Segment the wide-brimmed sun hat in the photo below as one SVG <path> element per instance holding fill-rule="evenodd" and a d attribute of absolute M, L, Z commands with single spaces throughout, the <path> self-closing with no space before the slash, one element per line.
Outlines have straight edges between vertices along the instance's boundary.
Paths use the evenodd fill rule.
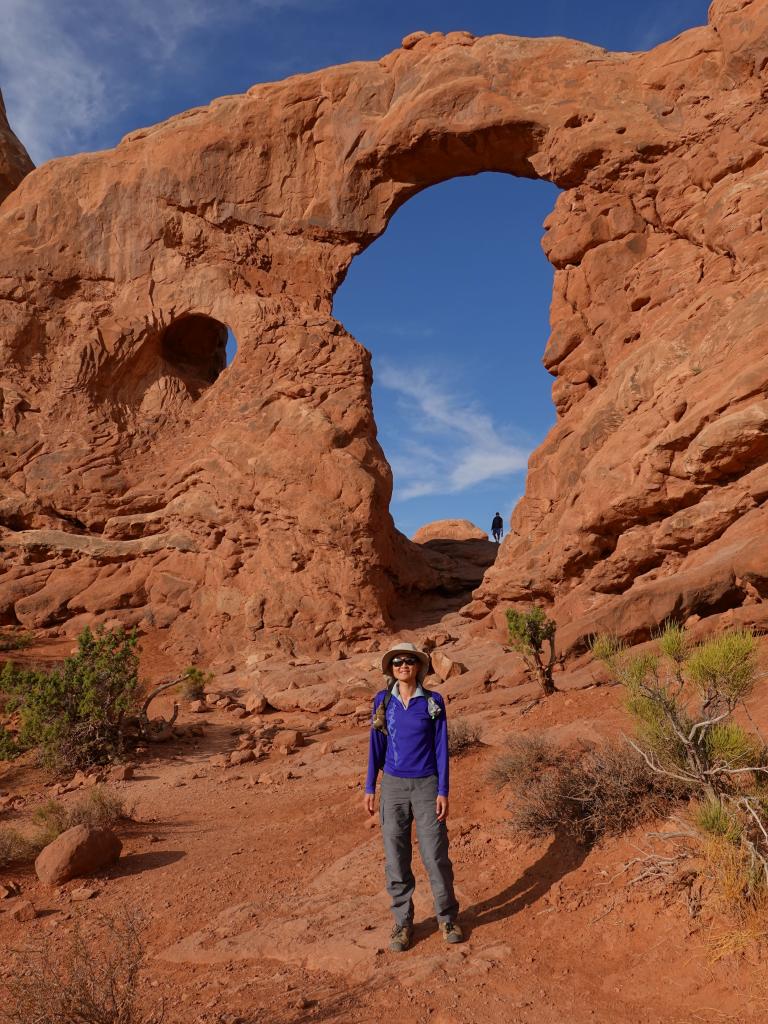
<path fill-rule="evenodd" d="M 391 660 L 397 654 L 405 654 L 413 656 L 417 658 L 421 664 L 421 667 L 418 674 L 418 681 L 422 682 L 429 670 L 430 666 L 430 659 L 428 654 L 409 641 L 403 641 L 395 644 L 383 655 L 381 664 L 383 673 L 388 676 L 392 676 L 391 669 Z"/>

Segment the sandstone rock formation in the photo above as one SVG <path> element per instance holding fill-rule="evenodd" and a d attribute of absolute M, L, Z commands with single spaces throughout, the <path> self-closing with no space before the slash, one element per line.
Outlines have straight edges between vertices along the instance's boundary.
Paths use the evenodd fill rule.
<path fill-rule="evenodd" d="M 710 24 L 632 59 L 636 82 L 660 131 L 643 139 L 631 122 L 616 124 L 614 131 L 635 137 L 636 155 L 629 161 L 619 160 L 595 139 L 594 166 L 581 185 L 561 193 L 543 245 L 556 270 L 549 342 L 543 360 L 556 379 L 552 390 L 560 421 L 530 461 L 526 494 L 513 515 L 511 532 L 468 613 L 483 616 L 501 602 L 537 598 L 553 603 L 566 649 L 598 629 L 612 629 L 639 640 L 666 617 L 706 616 L 727 611 L 736 622 L 768 622 L 768 551 L 765 546 L 768 467 L 766 336 L 768 301 L 764 288 L 768 251 L 762 225 L 768 178 L 768 109 L 764 100 L 768 46 L 768 4 L 717 0 L 710 6 Z M 591 132 L 601 113 L 574 121 L 575 138 Z"/>
<path fill-rule="evenodd" d="M 34 167 L 32 162 L 23 146 L 11 129 L 7 119 L 2 93 L 0 93 L 0 203 Z"/>
<path fill-rule="evenodd" d="M 392 477 L 374 435 L 369 355 L 332 316 L 333 294 L 355 255 L 382 233 L 395 210 L 417 191 L 451 177 L 491 170 L 554 181 L 563 191 L 547 224 L 545 251 L 557 270 L 546 359 L 559 421 L 531 461 L 528 485 L 498 559 L 466 613 L 487 625 L 501 602 L 543 598 L 570 630 L 571 645 L 596 623 L 638 635 L 666 614 L 701 615 L 736 607 L 757 616 L 768 582 L 763 501 L 768 497 L 768 399 L 766 256 L 762 224 L 768 181 L 768 111 L 763 97 L 768 49 L 768 4 L 754 0 L 714 0 L 709 23 L 645 54 L 616 54 L 569 40 L 416 33 L 379 62 L 353 64 L 250 89 L 128 135 L 114 151 L 55 160 L 28 175 L 0 206 L 0 363 L 2 374 L 0 623 L 76 628 L 94 618 L 166 628 L 177 652 L 229 655 L 245 643 L 311 648 L 363 645 L 388 625 L 403 593 L 442 582 L 420 548 L 396 533 L 388 511 Z M 238 337 L 238 357 L 222 371 L 226 324 Z"/>
<path fill-rule="evenodd" d="M 480 540 L 488 540 L 488 534 L 468 520 L 464 519 L 457 520 L 451 519 L 433 521 L 421 527 L 414 533 L 412 540 L 416 543 L 422 544 L 432 541 L 450 540 L 455 541 Z"/>

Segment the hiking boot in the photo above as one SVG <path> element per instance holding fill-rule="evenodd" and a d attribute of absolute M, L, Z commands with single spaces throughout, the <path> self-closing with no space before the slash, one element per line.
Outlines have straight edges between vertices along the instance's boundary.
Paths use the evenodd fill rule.
<path fill-rule="evenodd" d="M 411 942 L 413 931 L 413 926 L 409 921 L 401 925 L 395 925 L 392 931 L 389 949 L 394 952 L 405 952 L 409 947 Z"/>
<path fill-rule="evenodd" d="M 451 944 L 460 943 L 464 940 L 463 932 L 457 922 L 450 920 L 440 923 L 440 929 L 446 942 Z"/>

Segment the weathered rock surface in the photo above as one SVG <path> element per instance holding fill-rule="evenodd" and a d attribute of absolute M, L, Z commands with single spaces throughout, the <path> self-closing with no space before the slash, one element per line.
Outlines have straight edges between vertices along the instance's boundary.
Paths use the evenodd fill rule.
<path fill-rule="evenodd" d="M 443 584 L 445 567 L 396 532 L 388 512 L 392 476 L 374 435 L 369 355 L 332 316 L 333 294 L 355 255 L 381 234 L 395 210 L 415 192 L 453 176 L 491 170 L 554 181 L 563 191 L 546 225 L 545 250 L 556 271 L 546 363 L 559 421 L 531 461 L 527 488 L 499 554 L 466 613 L 487 627 L 502 602 L 540 599 L 550 603 L 571 646 L 599 623 L 637 636 L 665 615 L 702 615 L 748 604 L 758 618 L 768 584 L 766 537 L 768 366 L 765 209 L 768 192 L 768 110 L 764 99 L 768 6 L 747 0 L 714 0 L 709 23 L 645 54 L 615 54 L 571 40 L 417 33 L 386 57 L 254 87 L 127 136 L 115 150 L 53 161 L 27 175 L 0 206 L 0 418 L 1 623 L 77 628 L 96 619 L 168 628 L 171 648 L 229 658 L 244 645 L 316 648 L 361 645 L 390 626 L 405 593 Z M 225 324 L 236 333 L 239 355 L 224 371 Z"/>
<path fill-rule="evenodd" d="M 420 527 L 413 535 L 412 540 L 416 543 L 423 544 L 430 541 L 441 540 L 463 541 L 468 540 L 488 540 L 488 534 L 467 519 L 446 519 L 432 522 Z"/>
<path fill-rule="evenodd" d="M 466 667 L 461 663 L 451 658 L 444 651 L 436 650 L 431 654 L 431 662 L 434 672 L 444 681 L 462 674 L 466 671 Z"/>
<path fill-rule="evenodd" d="M 93 828 L 83 825 L 77 825 L 63 833 L 41 851 L 35 862 L 35 870 L 41 882 L 52 885 L 59 885 L 71 879 L 89 876 L 107 867 L 119 859 L 122 848 L 119 838 L 109 829 Z"/>
<path fill-rule="evenodd" d="M 34 167 L 32 162 L 24 147 L 11 129 L 7 119 L 2 93 L 0 93 L 0 204 L 5 198 Z"/>
<path fill-rule="evenodd" d="M 267 699 L 263 694 L 257 691 L 253 691 L 245 698 L 244 705 L 246 710 L 250 713 L 257 714 L 261 714 L 267 709 L 268 705 Z"/>

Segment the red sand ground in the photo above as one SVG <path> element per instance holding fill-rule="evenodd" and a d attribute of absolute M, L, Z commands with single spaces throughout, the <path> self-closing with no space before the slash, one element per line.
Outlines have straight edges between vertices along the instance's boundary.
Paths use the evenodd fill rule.
<path fill-rule="evenodd" d="M 649 845 L 643 835 L 608 841 L 589 853 L 557 839 L 534 844 L 519 841 L 507 827 L 506 795 L 496 793 L 487 781 L 487 771 L 509 731 L 549 729 L 564 739 L 616 733 L 624 720 L 619 690 L 607 686 L 557 694 L 523 714 L 524 705 L 505 703 L 504 686 L 496 686 L 492 700 L 453 700 L 448 712 L 464 714 L 482 725 L 484 744 L 454 761 L 450 826 L 453 858 L 467 942 L 448 948 L 437 931 L 421 865 L 417 869 L 416 942 L 402 955 L 388 953 L 389 922 L 378 827 L 371 828 L 361 808 L 368 728 L 331 718 L 329 731 L 314 732 L 317 716 L 275 713 L 287 726 L 306 730 L 308 744 L 289 756 L 273 754 L 256 765 L 225 769 L 211 765 L 210 757 L 235 745 L 232 717 L 218 711 L 206 715 L 206 737 L 159 745 L 137 760 L 136 779 L 112 785 L 134 806 L 134 821 L 120 830 L 125 845 L 120 863 L 97 880 L 98 896 L 85 903 L 72 903 L 67 894 L 79 881 L 53 891 L 38 883 L 31 869 L 11 873 L 40 914 L 34 922 L 16 924 L 0 911 L 0 942 L 14 950 L 45 936 L 59 937 L 78 919 L 88 932 L 99 916 L 130 906 L 146 918 L 149 961 L 140 985 L 148 1007 L 164 999 L 168 1022 L 298 1022 L 302 1021 L 537 1024 L 610 1022 L 617 1024 L 703 1024 L 765 1021 L 766 976 L 756 948 L 721 961 L 712 959 L 712 924 L 690 917 L 681 896 L 628 885 L 623 866 Z M 25 795 L 25 807 L 0 817 L 2 823 L 20 823 L 46 794 L 39 771 L 18 765 L 0 767 L 0 790 Z M 144 673 L 154 678 L 168 670 L 150 644 L 145 647 Z M 289 769 L 294 777 L 268 785 L 254 782 L 262 773 Z M 0 983 L 15 970 L 9 955 L 0 968 Z M 328 738 L 342 748 L 336 753 L 320 752 Z"/>

